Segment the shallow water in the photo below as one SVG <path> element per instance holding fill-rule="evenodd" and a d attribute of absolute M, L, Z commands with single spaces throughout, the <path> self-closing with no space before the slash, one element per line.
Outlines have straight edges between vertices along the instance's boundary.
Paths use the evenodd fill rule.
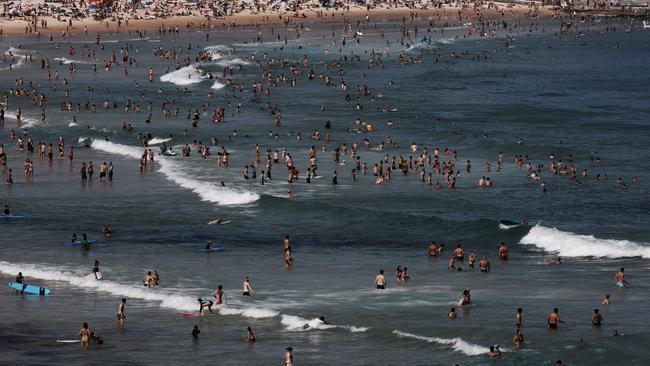
<path fill-rule="evenodd" d="M 336 87 L 342 82 L 334 70 L 322 66 L 337 56 L 339 47 L 329 47 L 331 27 L 316 24 L 297 41 L 248 44 L 255 31 L 213 31 L 207 43 L 203 33 L 187 33 L 176 39 L 149 34 L 142 42 L 128 34 L 106 35 L 105 51 L 96 47 L 98 71 L 94 76 L 91 64 L 77 62 L 77 75 L 70 75 L 63 59 L 56 93 L 40 68 L 40 57 L 82 60 L 64 53 L 70 43 L 78 48 L 92 38 L 75 37 L 55 50 L 46 40 L 22 39 L 22 54 L 32 52 L 36 61 L 0 72 L 6 90 L 21 76 L 48 89 L 47 124 L 38 124 L 39 109 L 27 99 L 10 98 L 10 112 L 20 105 L 26 118 L 19 127 L 9 112 L 0 141 L 8 150 L 16 184 L 0 186 L 1 199 L 29 219 L 0 225 L 0 276 L 8 283 L 21 270 L 30 282 L 52 288 L 51 297 L 23 296 L 0 290 L 0 359 L 6 364 L 175 364 L 191 360 L 229 365 L 281 363 L 285 346 L 293 345 L 296 364 L 320 365 L 435 364 L 552 364 L 559 358 L 572 365 L 643 364 L 648 357 L 647 270 L 649 252 L 647 166 L 650 124 L 648 63 L 650 32 L 599 34 L 604 24 L 593 24 L 582 38 L 555 35 L 556 25 L 547 24 L 544 32 L 520 33 L 509 48 L 498 39 L 462 39 L 462 29 L 432 35 L 433 45 L 393 44 L 384 69 L 369 69 L 365 50 L 386 48 L 376 31 L 364 28 L 361 45 L 355 47 L 349 34 L 345 54 L 352 50 L 362 58 L 356 65 L 344 64 L 348 92 L 327 87 L 320 79 L 307 80 L 307 68 L 294 88 L 278 84 L 260 106 L 249 101 L 250 91 L 236 93 L 244 107 L 233 117 L 235 99 L 230 88 L 212 88 L 224 80 L 187 79 L 151 53 L 154 47 L 185 48 L 191 41 L 193 50 L 222 45 L 219 59 L 203 67 L 218 75 L 227 62 L 244 65 L 230 77 L 250 88 L 251 80 L 261 80 L 260 69 L 249 57 L 267 55 L 295 61 L 306 55 L 317 72 L 330 74 Z M 376 186 L 370 168 L 386 154 L 409 156 L 409 144 L 459 151 L 457 189 L 434 190 L 415 175 L 396 175 L 384 186 Z M 255 143 L 264 150 L 286 147 L 304 172 L 309 146 L 325 144 L 308 138 L 315 129 L 333 136 L 326 153 L 319 152 L 319 179 L 287 184 L 285 167 L 275 164 L 272 181 L 264 185 L 241 179 L 241 168 L 253 160 Z M 230 152 L 230 168 L 217 168 L 213 159 L 162 157 L 142 175 L 138 169 L 138 131 L 164 140 L 172 133 L 175 149 L 194 140 L 208 143 L 211 135 Z M 66 160 L 49 163 L 35 155 L 34 182 L 25 183 L 21 164 L 27 157 L 7 135 L 23 128 L 37 141 L 55 142 L 63 134 L 67 145 L 78 146 L 72 168 Z M 446 256 L 432 260 L 425 255 L 429 240 L 443 241 L 449 251 L 457 242 L 492 261 L 492 273 L 448 272 Z M 402 145 L 382 152 L 361 147 L 360 156 L 369 165 L 367 176 L 358 172 L 356 184 L 349 179 L 354 162 L 336 166 L 330 157 L 335 144 L 372 139 L 374 147 L 389 134 Z M 574 154 L 579 171 L 586 167 L 590 174 L 580 187 L 548 174 L 551 153 L 561 158 Z M 211 316 L 184 319 L 174 313 L 196 311 L 198 297 L 207 297 L 222 283 L 230 302 Z M 231 104 L 223 124 L 213 125 L 206 114 L 194 130 L 184 115 L 200 107 L 211 89 L 216 93 L 210 106 Z M 80 184 L 78 174 L 80 161 L 113 161 L 115 181 Z M 86 253 L 62 245 L 74 231 L 99 239 L 104 222 L 113 228 L 113 239 Z M 121 65 L 107 73 L 100 62 L 131 40 L 138 63 L 124 78 Z M 520 153 L 545 166 L 546 194 L 512 163 Z M 83 321 L 105 338 L 105 345 L 84 350 L 74 344 L 57 344 L 56 339 L 74 339 Z M 98 105 L 99 113 L 58 111 L 67 88 L 75 101 L 87 99 Z M 515 308 L 524 308 L 525 349 L 512 347 Z M 361 98 L 362 111 L 343 99 L 346 93 L 356 96 L 356 85 L 367 84 L 380 99 Z M 468 286 L 475 305 L 459 310 L 460 319 L 448 320 L 446 314 Z M 290 233 L 297 265 L 287 272 L 282 265 L 282 237 Z M 159 108 L 162 98 L 178 98 L 179 117 L 162 119 Z M 567 323 L 555 332 L 547 331 L 545 318 L 555 306 Z M 362 135 L 347 131 L 357 117 L 374 123 L 376 132 Z M 141 288 L 141 277 L 154 268 L 161 273 L 161 288 Z M 282 108 L 282 128 L 274 129 L 272 116 L 262 110 L 266 100 Z M 422 53 L 422 63 L 403 68 L 395 65 L 400 49 L 414 57 Z M 388 290 L 371 290 L 372 278 L 381 267 L 388 272 Z M 392 272 L 398 263 L 408 267 L 412 279 L 405 285 L 395 284 Z M 128 297 L 126 325 L 115 326 L 115 313 L 121 297 Z M 221 254 L 194 253 L 208 238 L 227 249 Z M 499 228 L 499 220 L 528 218 L 533 227 Z M 508 350 L 499 361 L 491 361 L 483 354 L 496 342 Z M 485 173 L 485 161 L 496 162 L 500 150 L 506 155 L 502 172 Z M 615 288 L 613 275 L 623 265 L 632 288 Z M 495 260 L 499 241 L 507 242 L 512 253 L 507 263 Z M 100 282 L 84 279 L 98 258 L 105 278 Z M 592 328 L 590 318 L 594 307 L 600 307 L 605 319 L 602 329 Z M 240 297 L 242 278 L 251 275 L 254 297 Z M 137 100 L 144 112 L 123 114 L 123 101 Z M 484 173 L 495 181 L 492 189 L 479 189 L 476 182 Z M 556 253 L 564 258 L 563 266 L 547 266 L 545 260 Z M 244 341 L 249 324 L 259 341 L 251 347 Z M 145 125 L 147 102 L 154 101 L 153 124 Z M 103 111 L 102 99 L 118 100 L 120 108 Z M 394 43 L 399 25 L 386 25 L 387 39 Z M 201 325 L 201 340 L 193 343 L 190 334 L 194 324 Z M 128 134 L 119 129 L 123 122 L 135 124 L 136 132 Z M 206 225 L 220 216 L 233 221 L 227 225 Z M 608 292 L 612 303 L 605 309 L 598 302 Z M 191 88 L 192 94 L 174 94 L 175 86 Z M 333 169 L 339 171 L 339 186 L 330 185 Z M 156 83 L 147 82 L 149 66 L 155 69 Z M 81 137 L 95 139 L 87 149 L 78 142 Z M 323 314 L 333 326 L 326 327 L 315 320 Z M 465 175 L 465 160 L 472 160 L 473 173 Z M 596 182 L 595 174 L 609 174 L 609 181 Z M 279 139 L 268 138 L 268 130 L 279 132 Z M 287 132 L 302 132 L 302 143 Z M 629 188 L 616 187 L 619 175 Z M 325 120 L 332 121 L 332 130 L 323 130 Z M 589 162 L 590 155 L 601 157 L 599 164 Z M 382 107 L 398 108 L 397 112 L 381 112 Z M 287 189 L 293 190 L 293 199 L 285 199 Z M 615 328 L 624 336 L 609 336 Z M 9 50 L 7 37 L 0 44 Z"/>

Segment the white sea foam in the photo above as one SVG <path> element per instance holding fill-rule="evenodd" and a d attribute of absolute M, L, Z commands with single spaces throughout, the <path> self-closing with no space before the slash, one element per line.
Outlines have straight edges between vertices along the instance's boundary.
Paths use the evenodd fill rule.
<path fill-rule="evenodd" d="M 225 86 L 226 85 L 218 81 L 215 81 L 211 88 L 211 89 L 218 90 L 223 89 Z"/>
<path fill-rule="evenodd" d="M 23 113 L 21 117 L 20 128 L 24 129 L 29 128 L 30 128 L 39 124 L 39 121 L 36 119 L 28 117 Z M 17 118 L 15 113 L 13 112 L 5 111 L 5 118 L 8 118 L 17 121 Z"/>
<path fill-rule="evenodd" d="M 351 332 L 364 332 L 368 330 L 368 327 L 358 327 L 346 325 L 342 325 L 324 324 L 324 322 L 318 318 L 309 319 L 305 319 L 298 316 L 291 315 L 285 314 L 281 314 L 281 323 L 285 326 L 287 330 L 292 331 L 300 331 L 323 330 L 336 328 L 345 329 Z M 305 327 L 306 324 L 309 327 Z"/>
<path fill-rule="evenodd" d="M 161 307 L 187 311 L 195 310 L 198 306 L 195 298 L 163 291 L 159 289 L 154 290 L 136 285 L 128 285 L 108 280 L 97 281 L 91 275 L 90 277 L 71 272 L 61 268 L 55 268 L 43 265 L 38 265 L 18 263 L 13 264 L 5 261 L 0 261 L 0 272 L 11 275 L 21 272 L 28 278 L 44 280 L 64 282 L 76 287 L 101 291 L 105 292 L 118 296 L 155 302 Z"/>
<path fill-rule="evenodd" d="M 251 64 L 247 61 L 236 57 L 237 58 L 227 59 L 221 59 L 215 62 L 218 65 L 224 67 L 228 67 L 236 65 L 247 65 Z"/>
<path fill-rule="evenodd" d="M 70 122 L 68 125 L 68 127 L 75 127 L 79 126 L 78 124 L 74 122 Z"/>
<path fill-rule="evenodd" d="M 259 319 L 264 318 L 271 318 L 277 316 L 279 312 L 269 309 L 257 307 L 247 308 L 240 308 L 224 307 L 217 309 L 221 315 L 240 315 L 244 317 L 251 318 Z"/>
<path fill-rule="evenodd" d="M 58 58 L 54 58 L 54 60 L 63 64 L 73 64 L 71 63 L 80 64 L 92 64 L 92 62 L 86 61 L 81 61 L 77 60 L 69 59 L 65 57 L 56 57 Z"/>
<path fill-rule="evenodd" d="M 155 137 L 148 141 L 149 146 L 150 145 L 154 145 L 161 144 L 164 142 L 172 141 L 171 140 L 171 138 L 163 138 Z"/>
<path fill-rule="evenodd" d="M 219 53 L 226 52 L 227 52 L 232 49 L 231 48 L 225 45 L 215 45 L 211 46 L 208 46 L 203 49 L 204 51 L 215 52 L 221 52 Z"/>
<path fill-rule="evenodd" d="M 158 171 L 164 175 L 171 181 L 181 187 L 192 190 L 195 193 L 203 200 L 221 205 L 239 205 L 252 203 L 256 201 L 261 197 L 258 194 L 247 191 L 217 186 L 216 184 L 195 179 L 188 176 L 182 169 L 182 164 L 175 162 L 172 160 L 162 156 L 158 158 Z M 94 140 L 91 146 L 95 149 L 110 153 L 136 158 L 140 158 L 143 152 L 142 148 L 133 147 L 101 140 Z"/>
<path fill-rule="evenodd" d="M 616 258 L 635 257 L 650 258 L 650 244 L 633 242 L 628 240 L 602 239 L 597 238 L 592 235 L 582 235 L 542 226 L 537 224 L 520 240 L 520 244 L 527 244 L 536 246 L 550 252 L 555 252 L 564 257 L 595 257 Z"/>
<path fill-rule="evenodd" d="M 484 355 L 489 352 L 489 348 L 483 346 L 470 343 L 458 337 L 454 338 L 450 338 L 426 337 L 404 332 L 395 329 L 392 333 L 399 337 L 415 339 L 427 342 L 428 343 L 435 343 L 446 346 L 450 346 L 455 350 L 453 351 L 461 352 L 469 356 L 473 356 Z"/>
<path fill-rule="evenodd" d="M 190 65 L 168 73 L 161 76 L 160 80 L 164 82 L 169 82 L 179 86 L 185 86 L 194 84 L 199 83 L 207 79 L 207 76 L 203 75 L 195 65 Z"/>

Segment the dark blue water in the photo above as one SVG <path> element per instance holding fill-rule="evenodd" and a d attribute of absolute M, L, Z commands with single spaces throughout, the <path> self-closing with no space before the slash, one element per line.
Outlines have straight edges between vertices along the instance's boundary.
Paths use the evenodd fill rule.
<path fill-rule="evenodd" d="M 33 54 L 35 62 L 0 71 L 5 91 L 15 87 L 15 79 L 32 82 L 47 96 L 45 125 L 38 123 L 41 108 L 10 95 L 8 113 L 19 108 L 34 121 L 19 125 L 8 116 L 1 136 L 16 183 L 0 186 L 1 202 L 29 219 L 0 224 L 0 270 L 7 283 L 21 270 L 29 282 L 52 288 L 52 295 L 45 298 L 0 291 L 0 357 L 6 364 L 178 364 L 189 359 L 237 365 L 282 362 L 284 347 L 294 346 L 296 364 L 553 364 L 557 358 L 576 365 L 612 364 L 641 365 L 647 358 L 648 181 L 650 32 L 622 32 L 623 25 L 611 20 L 620 30 L 602 34 L 606 22 L 584 25 L 585 36 L 557 35 L 555 22 L 545 25 L 545 32 L 509 34 L 516 39 L 506 44 L 503 32 L 492 39 L 462 37 L 462 30 L 432 34 L 437 41 L 412 47 L 395 43 L 398 28 L 385 24 L 387 39 L 381 40 L 373 29 L 361 29 L 364 33 L 358 46 L 347 33 L 348 42 L 340 54 L 340 27 L 332 47 L 331 27 L 315 25 L 284 47 L 281 42 L 242 46 L 256 34 L 252 30 L 214 31 L 206 43 L 203 32 L 186 33 L 175 39 L 150 34 L 150 40 L 126 34 L 106 35 L 103 50 L 91 43 L 93 38 L 75 37 L 67 42 L 87 42 L 96 51 L 98 72 L 93 74 L 90 60 L 64 54 L 70 44 L 79 51 L 84 43 L 60 43 L 58 50 L 45 40 L 23 39 L 19 55 Z M 457 151 L 455 189 L 448 189 L 442 175 L 434 175 L 432 186 L 420 181 L 419 171 L 405 176 L 395 170 L 391 180 L 376 186 L 371 167 L 386 155 L 418 158 L 408 147 Z M 194 55 L 206 46 L 225 45 L 218 54 L 223 58 L 201 66 L 218 77 L 189 84 L 181 72 L 175 83 L 159 81 L 175 62 L 162 60 L 151 53 L 156 46 Z M 213 135 L 220 141 L 210 149 L 212 157 L 201 159 L 194 149 L 190 157 L 157 157 L 156 167 L 138 170 L 138 158 L 143 148 L 136 135 L 149 133 L 158 138 L 175 137 L 168 144 L 180 151 L 183 144 L 208 143 Z M 252 163 L 256 143 L 261 147 L 263 164 L 266 149 L 286 149 L 294 158 L 301 179 L 287 184 L 287 170 L 282 163 L 273 165 L 273 179 L 264 185 L 240 176 L 244 165 Z M 10 131 L 55 145 L 62 134 L 67 146 L 77 146 L 72 167 L 66 159 L 50 161 L 19 151 Z M 490 259 L 493 271 L 488 274 L 446 271 L 450 250 L 458 244 Z M 236 67 L 228 78 L 246 86 L 246 90 L 217 89 L 196 129 L 186 118 L 187 110 L 201 109 L 214 82 L 225 83 L 220 74 L 226 63 Z M 219 284 L 225 286 L 229 304 L 203 318 L 184 318 L 174 313 L 197 312 L 196 297 L 208 298 Z M 262 70 L 291 76 L 290 64 L 303 73 L 296 76 L 296 87 L 278 81 L 260 104 L 252 102 L 252 81 L 267 83 Z M 116 176 L 112 182 L 79 183 L 80 162 L 113 161 Z M 82 349 L 56 340 L 73 339 L 86 320 L 106 344 Z M 138 67 L 130 66 L 126 77 L 122 65 L 104 71 L 102 62 L 130 42 Z M 73 232 L 84 232 L 104 244 L 87 252 L 63 246 Z M 551 175 L 551 163 L 572 155 L 581 185 L 570 182 L 569 176 Z M 516 155 L 528 155 L 531 165 L 541 164 L 546 191 L 513 162 Z M 350 147 L 356 141 L 369 172 L 352 183 Z M 524 307 L 524 334 L 527 342 L 522 350 L 512 346 L 515 308 Z M 318 179 L 305 183 L 308 151 L 313 144 L 318 152 Z M 283 264 L 282 237 L 290 234 L 296 265 L 287 271 Z M 555 333 L 546 329 L 546 316 L 556 306 L 566 323 Z M 390 56 L 384 55 L 383 68 L 369 68 L 367 51 L 384 51 L 390 40 Z M 224 253 L 205 255 L 192 252 L 209 239 L 226 248 Z M 382 292 L 370 289 L 377 270 L 386 269 L 389 290 Z M 148 269 L 161 273 L 161 287 L 150 289 L 140 286 Z M 427 256 L 428 241 L 444 242 L 448 250 L 437 260 Z M 411 281 L 397 285 L 392 271 L 399 263 L 410 268 Z M 59 81 L 49 81 L 40 66 L 43 56 L 60 72 Z M 632 287 L 615 288 L 614 273 L 623 265 Z M 532 225 L 506 230 L 499 228 L 499 219 L 528 220 Z M 484 354 L 489 346 L 498 343 L 509 352 L 492 362 Z M 128 320 L 117 326 L 115 314 L 120 299 L 126 296 Z M 181 111 L 177 117 L 162 118 L 160 106 L 164 98 Z M 210 114 L 217 104 L 226 107 L 226 119 L 223 124 L 210 123 Z M 332 162 L 332 151 L 344 142 L 348 148 L 345 165 Z M 214 158 L 222 145 L 230 152 L 230 167 L 218 167 Z M 463 289 L 471 287 L 474 306 L 461 308 L 456 305 Z M 263 110 L 267 101 L 282 111 L 282 127 L 274 127 L 274 116 Z M 99 259 L 105 279 L 100 282 L 85 278 Z M 241 296 L 241 280 L 251 276 L 254 295 L 249 299 Z M 498 242 L 504 241 L 511 251 L 510 261 L 497 261 Z M 590 321 L 593 308 L 602 308 L 604 327 L 593 328 Z M 34 179 L 27 183 L 22 170 L 25 159 L 34 159 Z M 373 123 L 375 132 L 356 133 L 356 118 Z M 57 65 L 55 56 L 77 61 L 77 74 L 69 74 L 68 65 Z M 252 326 L 259 340 L 253 347 L 245 342 L 246 326 Z M 141 105 L 142 113 L 123 113 L 127 98 Z M 98 113 L 76 112 L 76 103 L 97 104 Z M 368 85 L 376 99 L 357 97 L 356 86 Z M 59 111 L 69 89 L 74 112 Z M 110 240 L 101 240 L 101 229 L 106 222 L 114 232 Z M 479 188 L 478 179 L 485 174 L 493 181 L 493 188 Z M 201 340 L 193 342 L 190 333 L 194 323 L 201 326 Z M 398 66 L 399 53 L 422 62 Z M 376 148 L 390 135 L 400 147 Z M 560 254 L 564 265 L 546 265 L 547 258 Z M 332 142 L 310 139 L 312 133 L 330 134 Z M 265 64 L 271 58 L 287 60 L 289 67 Z M 103 99 L 118 102 L 118 109 L 103 110 Z M 146 124 L 146 104 L 153 102 L 152 123 Z M 460 319 L 447 319 L 449 307 L 458 307 Z M 206 225 L 220 216 L 232 221 L 226 225 Z M 505 155 L 501 172 L 494 171 L 500 151 Z M 322 314 L 335 326 L 325 326 L 315 319 Z M 611 294 L 610 307 L 599 305 L 605 294 Z M 78 142 L 80 138 L 96 139 L 89 148 Z M 120 129 L 123 122 L 135 125 L 132 133 Z M 330 183 L 333 170 L 338 170 L 338 186 Z M 147 81 L 149 67 L 153 67 L 157 80 Z M 465 174 L 465 162 L 471 160 L 472 174 Z M 297 65 L 305 54 L 310 66 Z M 371 141 L 370 148 L 361 147 L 364 137 Z M 318 75 L 332 77 L 330 87 Z M 2 40 L 3 49 L 9 49 L 9 39 Z"/>

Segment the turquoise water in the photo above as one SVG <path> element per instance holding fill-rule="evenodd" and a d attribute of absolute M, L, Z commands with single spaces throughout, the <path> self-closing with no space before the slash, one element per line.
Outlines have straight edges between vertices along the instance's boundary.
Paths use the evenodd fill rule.
<path fill-rule="evenodd" d="M 650 257 L 648 228 L 649 80 L 650 32 L 622 32 L 625 25 L 611 20 L 618 32 L 601 34 L 606 22 L 581 25 L 585 36 L 557 35 L 558 23 L 545 23 L 545 32 L 522 30 L 506 45 L 503 30 L 493 39 L 462 37 L 463 28 L 431 34 L 432 44 L 399 44 L 397 23 L 365 28 L 358 46 L 349 31 L 343 52 L 339 53 L 342 25 L 335 25 L 337 47 L 331 47 L 331 26 L 312 24 L 297 41 L 292 31 L 282 30 L 292 41 L 245 44 L 256 36 L 254 29 L 213 30 L 207 42 L 204 32 L 185 32 L 176 38 L 148 33 L 144 39 L 125 33 L 104 35 L 104 50 L 93 43 L 94 36 L 70 38 L 56 47 L 45 39 L 13 39 L 15 59 L 11 70 L 0 71 L 5 91 L 15 87 L 15 79 L 35 83 L 46 96 L 46 124 L 39 124 L 40 109 L 27 98 L 10 97 L 8 112 L 23 111 L 22 125 L 7 115 L 0 141 L 6 148 L 15 183 L 0 186 L 1 201 L 29 219 L 1 224 L 0 274 L 7 283 L 21 270 L 29 283 L 50 287 L 53 295 L 42 298 L 0 291 L 0 358 L 6 364 L 176 364 L 187 360 L 225 364 L 280 364 L 285 347 L 293 346 L 296 364 L 316 365 L 439 364 L 552 364 L 559 358 L 572 365 L 644 364 L 647 359 L 647 262 Z M 408 149 L 411 143 L 458 152 L 456 189 L 447 189 L 442 175 L 432 177 L 444 186 L 439 190 L 420 181 L 418 173 L 394 172 L 390 182 L 376 186 L 371 167 L 385 157 L 418 157 Z M 156 156 L 156 166 L 140 173 L 137 160 L 143 149 L 137 133 L 164 139 L 178 152 L 186 144 L 218 138 L 208 159 L 201 159 L 193 146 L 190 158 Z M 271 181 L 243 180 L 240 170 L 255 159 L 255 144 L 261 147 L 263 165 L 266 149 L 286 149 L 293 156 L 301 178 L 289 185 L 284 164 L 273 164 Z M 57 143 L 60 134 L 76 150 L 72 167 L 66 159 L 51 161 L 19 151 L 9 132 L 25 130 L 37 142 Z M 201 65 L 217 79 L 186 79 L 188 68 L 170 76 L 175 64 L 152 54 L 157 46 L 191 57 L 209 45 L 218 59 Z M 491 259 L 492 273 L 447 271 L 447 259 L 456 243 Z M 296 87 L 280 82 L 256 103 L 251 100 L 252 81 L 263 81 L 262 70 L 288 75 L 306 54 L 311 65 L 297 66 Z M 197 312 L 196 297 L 208 298 L 219 283 L 224 286 L 229 302 L 212 316 L 185 318 L 175 312 Z M 100 239 L 105 222 L 114 230 L 112 238 L 87 252 L 63 246 L 73 232 Z M 551 155 L 564 160 L 573 155 L 583 185 L 569 184 L 569 177 L 550 175 Z M 85 349 L 55 340 L 74 339 L 83 321 L 104 338 L 106 344 Z M 122 64 L 106 72 L 103 61 L 128 44 L 136 62 L 124 77 Z M 533 165 L 542 164 L 546 193 L 514 163 L 514 156 L 526 154 Z M 352 183 L 350 147 L 356 140 L 369 172 Z M 523 307 L 525 348 L 513 348 L 515 308 Z M 222 78 L 224 64 L 234 67 L 229 79 L 246 86 L 246 91 L 210 88 Z M 310 146 L 318 149 L 318 178 L 304 182 Z M 283 266 L 282 238 L 289 233 L 296 265 L 288 271 Z M 112 161 L 116 171 L 112 183 L 96 181 L 100 162 Z M 386 41 L 392 43 L 382 67 L 369 68 L 367 51 L 385 51 Z M 545 319 L 554 306 L 566 322 L 556 333 L 547 330 Z M 94 161 L 96 173 L 93 182 L 79 182 L 80 162 Z M 194 129 L 186 111 L 201 108 L 211 90 L 215 95 Z M 446 243 L 445 255 L 434 260 L 426 256 L 429 240 Z M 149 269 L 161 274 L 161 287 L 143 288 L 140 281 Z M 371 284 L 379 268 L 387 271 L 388 291 L 372 290 Z M 397 285 L 392 272 L 398 264 L 409 267 L 411 281 Z M 532 226 L 502 230 L 499 219 L 528 219 Z M 115 315 L 120 298 L 127 297 L 127 322 L 118 327 Z M 226 251 L 207 255 L 193 252 L 209 239 Z M 97 74 L 79 53 L 84 45 L 97 53 Z M 617 289 L 612 276 L 624 266 L 631 288 Z M 343 166 L 332 162 L 333 150 L 344 142 L 349 149 Z M 163 118 L 159 106 L 165 98 L 180 111 L 177 117 Z M 461 308 L 456 303 L 464 288 L 472 288 L 473 306 Z M 499 360 L 490 360 L 484 354 L 493 343 L 508 349 Z M 95 259 L 100 260 L 104 281 L 86 280 Z M 39 59 L 47 57 L 60 80 L 49 82 Z M 224 124 L 212 124 L 209 117 L 218 104 L 226 108 Z M 214 159 L 224 145 L 230 154 L 229 168 L 218 167 Z M 507 262 L 497 261 L 498 242 L 506 242 L 512 254 Z M 591 327 L 591 313 L 598 306 L 606 320 L 601 328 Z M 277 129 L 265 103 L 281 109 L 282 126 Z M 375 132 L 357 133 L 356 118 L 372 122 Z M 252 277 L 253 297 L 241 297 L 242 279 Z M 423 62 L 399 67 L 397 56 L 402 52 Z M 357 96 L 356 85 L 368 85 L 377 101 Z M 23 162 L 34 159 L 34 179 L 25 181 Z M 127 98 L 141 105 L 142 113 L 123 113 Z M 55 57 L 78 61 L 74 76 Z M 389 134 L 400 146 L 375 150 Z M 69 89 L 74 112 L 59 111 Z M 245 342 L 247 325 L 252 327 L 258 340 L 253 346 Z M 87 101 L 97 104 L 98 113 L 75 109 Z M 313 131 L 331 135 L 332 142 L 310 139 Z M 478 188 L 479 177 L 490 176 L 493 188 Z M 545 261 L 558 253 L 564 264 L 549 267 Z M 194 323 L 202 328 L 199 342 L 190 339 Z M 456 306 L 461 317 L 451 321 L 446 315 L 450 307 Z M 119 108 L 103 110 L 102 100 L 116 101 Z M 501 172 L 494 172 L 500 151 L 505 155 Z M 227 225 L 206 225 L 219 217 L 233 221 Z M 148 102 L 153 103 L 152 124 L 146 124 Z M 270 58 L 286 60 L 287 66 L 266 64 Z M 612 296 L 609 308 L 599 304 L 605 294 Z M 136 125 L 130 134 L 120 128 L 124 122 Z M 324 326 L 315 319 L 323 314 L 333 326 Z M 330 184 L 333 171 L 339 172 L 338 185 Z M 9 51 L 12 40 L 4 38 L 1 47 Z M 319 74 L 330 76 L 333 85 L 327 86 Z M 464 173 L 467 159 L 472 161 L 472 173 Z M 371 140 L 371 148 L 361 147 L 364 137 Z M 607 174 L 610 180 L 598 181 L 595 174 Z M 76 47 L 76 55 L 66 55 L 68 46 Z M 20 61 L 32 53 L 34 64 Z M 150 66 L 156 82 L 147 81 Z M 628 188 L 617 187 L 620 176 Z M 263 28 L 264 40 L 274 38 Z M 623 336 L 610 336 L 616 328 Z M 187 87 L 192 93 L 174 92 Z M 387 31 L 382 41 L 378 29 Z M 341 91 L 342 78 L 349 87 Z"/>

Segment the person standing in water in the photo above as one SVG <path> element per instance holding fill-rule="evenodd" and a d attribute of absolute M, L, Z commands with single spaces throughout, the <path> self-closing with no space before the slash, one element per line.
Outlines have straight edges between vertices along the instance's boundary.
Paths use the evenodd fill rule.
<path fill-rule="evenodd" d="M 508 249 L 504 242 L 501 242 L 498 250 L 499 258 L 499 259 L 504 260 L 508 260 Z"/>
<path fill-rule="evenodd" d="M 198 326 L 199 325 L 194 325 L 194 327 L 192 331 L 192 336 L 194 340 L 198 340 L 199 338 L 200 330 Z"/>
<path fill-rule="evenodd" d="M 218 285 L 217 289 L 213 294 L 216 300 L 216 305 L 220 305 L 225 302 L 226 303 L 227 303 L 225 293 L 223 290 L 222 285 Z"/>
<path fill-rule="evenodd" d="M 247 341 L 252 343 L 256 341 L 256 339 L 253 332 L 251 327 L 249 325 L 247 328 Z"/>
<path fill-rule="evenodd" d="M 253 291 L 251 286 L 250 284 L 250 280 L 249 276 L 246 276 L 244 281 L 243 284 L 243 296 L 249 296 L 251 295 Z"/>
<path fill-rule="evenodd" d="M 380 270 L 374 281 L 373 286 L 374 287 L 377 289 L 379 289 L 384 290 L 386 287 L 386 281 L 384 275 L 384 269 Z"/>
<path fill-rule="evenodd" d="M 548 317 L 547 321 L 550 329 L 557 329 L 559 323 L 565 323 L 560 319 L 559 315 L 559 311 L 558 308 L 554 308 L 552 312 Z"/>
<path fill-rule="evenodd" d="M 624 269 L 622 266 L 619 271 L 616 273 L 615 278 L 615 279 L 617 286 L 621 287 L 625 287 L 629 286 L 629 283 L 625 280 Z"/>
<path fill-rule="evenodd" d="M 595 308 L 592 317 L 592 325 L 598 327 L 602 325 L 603 317 L 599 312 L 599 309 Z"/>
<path fill-rule="evenodd" d="M 293 366 L 293 357 L 292 353 L 293 349 L 292 347 L 288 347 L 286 348 L 285 359 L 285 366 Z"/>
<path fill-rule="evenodd" d="M 118 307 L 117 318 L 119 324 L 123 324 L 125 320 L 125 310 L 126 298 L 122 298 L 121 302 Z"/>
<path fill-rule="evenodd" d="M 92 273 L 94 277 L 96 280 L 100 280 L 100 275 L 99 262 L 100 261 L 96 260 L 95 261 Z"/>
<path fill-rule="evenodd" d="M 83 346 L 87 346 L 89 345 L 90 331 L 89 331 L 87 322 L 84 322 L 82 327 L 80 330 L 79 334 L 81 337 L 81 345 Z"/>

